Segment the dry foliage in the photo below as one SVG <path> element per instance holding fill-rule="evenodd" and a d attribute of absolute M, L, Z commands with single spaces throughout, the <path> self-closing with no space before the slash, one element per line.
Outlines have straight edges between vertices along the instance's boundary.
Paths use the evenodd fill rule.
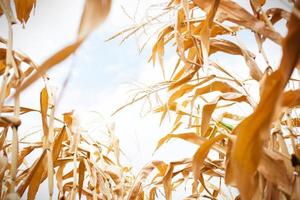
<path fill-rule="evenodd" d="M 54 92 L 49 85 L 49 81 L 46 72 L 72 54 L 92 31 L 103 21 L 109 12 L 111 4 L 111 0 L 87 0 L 84 8 L 76 41 L 56 53 L 44 62 L 41 66 L 37 66 L 31 59 L 22 53 L 12 49 L 13 39 L 13 31 L 12 26 L 17 23 L 12 10 L 14 7 L 19 22 L 25 25 L 37 1 L 14 0 L 16 1 L 0 0 L 0 15 L 5 15 L 8 25 L 9 37 L 0 41 L 6 48 L 0 48 L 0 71 L 1 79 L 0 102 L 0 159 L 0 199 L 18 199 L 22 197 L 29 199 L 34 199 L 42 183 L 47 179 L 49 200 L 53 198 L 55 184 L 57 187 L 58 199 L 80 199 L 84 196 L 88 199 L 122 199 L 129 194 L 129 189 L 133 182 L 133 177 L 129 168 L 121 165 L 119 161 L 120 150 L 116 139 L 111 129 L 107 130 L 111 139 L 111 144 L 104 144 L 99 141 L 95 141 L 86 135 L 81 133 L 79 121 L 72 113 L 65 113 L 62 120 L 55 117 L 56 101 Z M 40 93 L 40 109 L 36 110 L 25 107 L 20 107 L 19 99 L 22 91 L 39 78 L 43 78 L 45 86 Z M 37 135 L 19 133 L 19 127 L 22 121 L 27 118 L 27 114 L 32 112 L 39 113 L 41 118 L 41 138 Z M 7 106 L 10 97 L 15 101 L 13 106 Z"/>
<path fill-rule="evenodd" d="M 190 158 L 174 162 L 154 161 L 145 166 L 135 178 L 128 168 L 120 165 L 118 141 L 113 135 L 112 130 L 108 130 L 112 138 L 111 144 L 107 145 L 84 136 L 80 131 L 79 121 L 72 112 L 64 114 L 63 121 L 54 116 L 56 105 L 55 95 L 49 86 L 46 72 L 75 52 L 90 33 L 104 20 L 110 9 L 111 0 L 86 0 L 76 41 L 62 49 L 38 66 L 27 56 L 12 49 L 13 39 L 12 26 L 17 22 L 11 8 L 15 8 L 18 21 L 25 25 L 37 1 L 0 0 L 0 14 L 6 17 L 8 24 L 9 38 L 0 40 L 7 47 L 0 49 L 0 71 L 1 79 L 0 102 L 0 159 L 0 199 L 18 199 L 27 193 L 27 199 L 34 199 L 41 184 L 47 179 L 48 184 L 49 198 L 52 199 L 55 182 L 59 194 L 58 199 L 75 199 L 84 196 L 88 199 L 156 199 L 161 187 L 164 191 L 164 198 L 170 200 L 175 189 L 183 185 L 190 185 L 190 191 L 186 191 L 186 199 L 300 199 L 300 183 L 299 170 L 300 156 L 299 131 L 300 121 L 299 114 L 300 94 L 299 87 L 292 87 L 287 83 L 300 81 L 291 77 L 299 62 L 300 52 L 300 1 L 289 2 L 293 8 L 292 13 L 279 8 L 264 9 L 265 1 L 250 0 L 252 12 L 248 11 L 232 0 L 173 0 L 164 8 L 164 12 L 138 25 L 127 29 L 111 38 L 126 34 L 125 39 L 143 29 L 169 12 L 175 13 L 175 22 L 169 22 L 163 26 L 153 47 L 151 59 L 155 64 L 157 58 L 162 68 L 162 74 L 166 78 L 164 59 L 164 54 L 168 44 L 175 44 L 178 61 L 169 80 L 152 87 L 152 91 L 143 94 L 139 93 L 129 104 L 133 103 L 166 88 L 170 97 L 154 111 L 162 113 L 161 122 L 169 113 L 175 117 L 172 130 L 158 142 L 157 149 L 172 139 L 180 139 L 200 146 Z M 246 49 L 242 44 L 234 42 L 233 38 L 239 30 L 251 30 L 256 38 L 257 45 L 267 64 L 269 63 L 262 44 L 268 39 L 282 47 L 283 54 L 279 67 L 273 66 L 264 69 L 256 63 L 255 54 Z M 249 78 L 259 87 L 260 99 L 257 104 L 245 86 L 245 82 L 234 76 L 223 66 L 213 60 L 212 55 L 220 52 L 243 57 L 249 69 Z M 18 128 L 21 124 L 23 115 L 35 111 L 41 115 L 42 139 L 33 142 L 29 137 L 20 138 Z M 40 95 L 40 111 L 19 106 L 19 98 L 22 91 L 40 78 L 44 80 L 45 86 Z M 273 25 L 281 20 L 285 20 L 288 27 L 288 34 L 284 37 L 280 35 Z M 246 117 L 244 113 L 236 114 L 233 110 L 237 105 L 251 108 L 253 113 Z M 224 189 L 228 186 L 236 187 L 240 194 L 235 196 Z M 14 100 L 14 106 L 5 105 L 10 95 Z M 204 13 L 202 17 L 197 17 L 196 12 Z M 31 157 L 34 151 L 38 156 Z"/>
<path fill-rule="evenodd" d="M 155 161 L 145 167 L 140 174 L 140 180 L 149 180 L 145 187 L 141 187 L 140 181 L 135 185 L 136 190 L 153 200 L 158 189 L 163 187 L 165 199 L 172 200 L 172 193 L 181 185 L 191 185 L 191 191 L 187 191 L 186 199 L 201 199 L 205 197 L 211 199 L 300 199 L 300 192 L 299 161 L 300 157 L 299 112 L 299 80 L 291 77 L 299 64 L 300 50 L 300 1 L 285 1 L 292 8 L 292 12 L 274 7 L 265 9 L 266 1 L 250 0 L 251 11 L 247 10 L 234 1 L 230 0 L 172 0 L 164 8 L 164 13 L 173 13 L 174 19 L 165 23 L 161 20 L 162 26 L 152 50 L 152 55 L 150 59 L 155 64 L 157 58 L 162 69 L 163 76 L 167 77 L 165 71 L 170 71 L 170 67 L 164 64 L 165 51 L 170 50 L 170 46 L 174 45 L 179 59 L 176 65 L 172 70 L 173 74 L 165 82 L 157 84 L 151 92 L 139 93 L 128 105 L 140 100 L 167 88 L 168 99 L 154 111 L 162 113 L 161 122 L 168 114 L 174 118 L 172 130 L 158 142 L 157 149 L 171 139 L 180 139 L 200 146 L 190 158 L 169 163 L 161 161 Z M 241 56 L 244 60 L 249 69 L 249 79 L 242 81 L 239 77 L 235 77 L 223 66 L 214 61 L 213 55 L 220 53 Z M 234 42 L 237 32 L 242 30 L 249 30 L 253 32 L 259 51 L 268 67 L 259 66 L 255 59 L 256 55 L 245 48 L 241 42 Z M 263 44 L 267 39 L 282 48 L 282 58 L 279 66 L 270 66 Z M 139 31 L 143 31 L 160 19 L 160 15 L 117 34 L 110 39 L 123 35 L 125 40 Z M 245 85 L 251 83 L 253 87 L 259 87 L 260 98 L 257 104 Z M 281 20 L 285 21 L 288 31 L 287 36 L 281 36 L 274 24 Z M 225 191 L 227 186 L 236 187 L 240 194 L 237 196 Z M 246 115 L 240 111 L 239 107 L 251 108 L 251 115 Z M 169 149 L 175 153 L 179 149 Z M 131 198 L 136 199 L 136 195 Z"/>

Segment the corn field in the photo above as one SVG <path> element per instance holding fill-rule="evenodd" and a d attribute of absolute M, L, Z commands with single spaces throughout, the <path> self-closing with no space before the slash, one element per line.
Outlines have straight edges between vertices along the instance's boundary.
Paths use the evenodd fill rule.
<path fill-rule="evenodd" d="M 27 21 L 34 17 L 34 9 L 39 0 L 0 0 L 0 17 L 6 19 L 8 34 L 7 38 L 0 37 L 0 81 L 0 199 L 35 199 L 42 184 L 47 184 L 44 199 L 76 199 L 131 200 L 156 199 L 177 200 L 174 190 L 185 187 L 183 192 L 186 200 L 199 199 L 229 199 L 300 200 L 300 72 L 300 0 L 281 0 L 291 9 L 287 10 L 274 6 L 272 0 L 248 0 L 251 9 L 243 8 L 241 1 L 225 0 L 170 0 L 159 5 L 161 12 L 124 29 L 107 39 L 108 42 L 119 40 L 130 43 L 130 38 L 157 27 L 144 42 L 141 49 L 150 45 L 152 49 L 149 61 L 159 67 L 164 81 L 156 83 L 146 90 L 138 91 L 129 102 L 111 112 L 116 115 L 137 102 L 145 99 L 153 103 L 159 95 L 167 97 L 155 104 L 152 111 L 159 114 L 161 124 L 168 123 L 173 127 L 165 132 L 157 142 L 156 151 L 171 140 L 182 140 L 198 147 L 195 153 L 186 158 L 169 162 L 162 160 L 150 160 L 138 173 L 134 173 L 129 166 L 122 163 L 122 153 L 113 126 L 107 126 L 107 135 L 110 139 L 109 144 L 81 134 L 79 117 L 71 111 L 57 116 L 56 111 L 59 101 L 58 95 L 49 83 L 48 72 L 76 52 L 96 28 L 100 27 L 110 13 L 112 2 L 108 0 L 85 0 L 76 39 L 39 65 L 24 53 L 13 48 L 14 40 L 14 26 L 21 24 L 26 28 Z M 35 109 L 20 104 L 22 93 L 39 80 L 43 81 L 43 88 L 40 92 L 40 109 Z M 227 67 L 223 62 L 222 58 L 240 57 L 247 68 L 247 79 L 236 76 L 231 70 L 240 70 L 241 65 Z M 20 128 L 24 124 L 29 113 L 38 117 L 41 129 L 39 133 L 23 133 Z M 273 58 L 265 47 L 266 42 L 281 48 L 282 54 L 279 65 L 274 65 Z M 247 30 L 255 40 L 257 52 L 250 51 L 238 35 Z M 176 65 L 170 66 L 166 61 L 167 53 L 176 56 Z M 173 154 L 183 149 L 169 149 Z M 286 27 L 286 33 L 282 34 L 282 27 Z M 249 112 L 242 112 L 241 107 Z M 220 60 L 215 58 L 221 54 Z"/>

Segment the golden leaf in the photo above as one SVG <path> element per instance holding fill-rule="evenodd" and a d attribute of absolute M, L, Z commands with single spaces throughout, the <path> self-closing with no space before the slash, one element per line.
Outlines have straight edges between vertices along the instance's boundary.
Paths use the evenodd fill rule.
<path fill-rule="evenodd" d="M 30 14 L 32 10 L 35 6 L 36 4 L 36 0 L 14 0 L 16 9 L 17 17 L 19 21 L 23 24 L 24 24 L 28 21 Z"/>
<path fill-rule="evenodd" d="M 268 136 L 271 123 L 276 116 L 280 105 L 280 100 L 284 89 L 299 59 L 300 53 L 300 46 L 298 45 L 300 42 L 300 19 L 293 14 L 289 22 L 288 34 L 283 43 L 283 56 L 279 68 L 267 78 L 264 89 L 263 88 L 261 99 L 253 114 L 248 117 L 244 120 L 232 131 L 237 135 L 237 139 L 231 151 L 230 160 L 226 172 L 228 174 L 226 182 L 236 184 L 241 194 L 242 198 L 249 199 L 253 196 L 257 186 L 257 179 L 255 179 L 255 174 L 260 161 L 263 149 L 263 143 Z M 300 7 L 300 1 L 297 2 L 297 7 Z"/>
<path fill-rule="evenodd" d="M 163 183 L 165 194 L 166 200 L 172 200 L 172 182 L 171 184 L 173 173 L 174 167 L 172 163 L 169 166 L 165 176 L 164 177 L 162 181 L 163 181 Z"/>
<path fill-rule="evenodd" d="M 193 157 L 192 164 L 192 165 L 194 176 L 195 181 L 199 179 L 201 171 L 200 171 L 203 166 L 205 159 L 207 156 L 209 152 L 209 151 L 214 144 L 219 141 L 225 138 L 225 136 L 223 135 L 219 135 L 206 141 L 202 144 L 201 145 L 196 152 Z"/>
<path fill-rule="evenodd" d="M 231 22 L 245 27 L 251 29 L 251 30 L 260 34 L 267 38 L 268 38 L 275 42 L 279 44 L 281 44 L 282 37 L 278 33 L 273 31 L 268 27 L 266 26 L 264 22 L 257 19 L 246 10 L 233 1 L 229 0 L 221 0 L 218 9 L 216 16 L 217 15 L 222 17 L 220 20 L 224 21 L 227 20 Z M 202 9 L 206 11 L 208 11 L 208 10 L 211 4 L 212 6 L 213 0 L 194 0 L 195 3 Z"/>
<path fill-rule="evenodd" d="M 247 96 L 235 93 L 225 93 L 219 96 L 213 101 L 204 105 L 203 107 L 202 116 L 201 130 L 201 134 L 204 135 L 209 127 L 209 123 L 211 119 L 212 114 L 214 111 L 216 107 L 218 102 L 222 100 L 225 101 L 244 102 L 249 103 L 248 98 Z"/>
<path fill-rule="evenodd" d="M 44 135 L 47 139 L 48 135 L 48 130 L 49 132 L 47 120 L 48 102 L 48 92 L 46 88 L 43 88 L 40 95 L 40 104 L 41 112 L 42 122 Z"/>

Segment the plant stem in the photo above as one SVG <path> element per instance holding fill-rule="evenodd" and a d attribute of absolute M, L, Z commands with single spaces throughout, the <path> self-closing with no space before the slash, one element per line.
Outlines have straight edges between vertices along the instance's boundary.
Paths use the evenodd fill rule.
<path fill-rule="evenodd" d="M 14 75 L 16 79 L 17 77 L 17 85 L 19 84 L 21 80 L 18 68 L 14 60 L 13 55 L 13 31 L 12 26 L 15 22 L 15 20 L 12 13 L 10 5 L 10 1 L 6 0 L 1 0 L 0 5 L 6 17 L 8 25 L 8 37 L 6 55 L 6 66 L 4 75 L 1 87 L 1 91 L 2 91 L 0 98 L 0 113 L 6 96 L 6 91 L 8 82 L 9 72 L 10 68 L 14 67 Z M 11 184 L 9 190 L 10 194 L 15 192 L 15 187 L 16 183 L 15 183 L 17 172 L 17 167 L 19 147 L 18 140 L 18 126 L 14 125 L 12 128 L 13 133 L 12 140 L 11 167 L 10 171 L 11 175 Z M 14 105 L 15 103 L 14 110 L 14 117 L 19 118 L 20 108 L 20 102 L 19 95 L 16 95 L 14 99 Z"/>
<path fill-rule="evenodd" d="M 47 146 L 48 164 L 48 185 L 49 195 L 49 199 L 52 200 L 54 187 L 54 181 L 53 176 L 54 176 L 53 157 L 53 151 L 54 133 L 54 123 L 55 105 L 55 100 L 56 102 L 55 96 L 52 90 L 48 87 L 48 89 L 46 89 L 50 92 L 49 101 L 50 110 L 49 125 L 49 133 L 47 141 Z M 45 80 L 45 83 L 47 86 L 46 82 Z"/>

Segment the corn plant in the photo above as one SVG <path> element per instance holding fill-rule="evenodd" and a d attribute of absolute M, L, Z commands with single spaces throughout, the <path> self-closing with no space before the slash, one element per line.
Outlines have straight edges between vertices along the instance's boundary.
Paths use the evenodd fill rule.
<path fill-rule="evenodd" d="M 299 68 L 300 46 L 300 1 L 284 1 L 291 9 L 287 10 L 273 6 L 272 1 L 249 0 L 250 9 L 246 9 L 237 2 L 230 0 L 173 0 L 168 2 L 160 14 L 138 24 L 128 28 L 109 39 L 124 36 L 122 42 L 131 36 L 149 29 L 159 21 L 161 26 L 156 41 L 153 45 L 150 61 L 154 63 L 158 60 L 165 81 L 150 87 L 151 91 L 140 92 L 126 105 L 117 110 L 118 111 L 139 100 L 155 96 L 160 92 L 169 95 L 167 99 L 153 111 L 161 113 L 162 123 L 166 116 L 171 116 L 173 128 L 158 142 L 157 149 L 172 139 L 178 139 L 198 145 L 198 149 L 189 158 L 169 163 L 162 161 L 155 161 L 144 167 L 139 176 L 139 180 L 136 184 L 133 199 L 140 195 L 145 196 L 152 200 L 157 198 L 158 190 L 162 187 L 165 199 L 172 200 L 172 193 L 180 185 L 190 185 L 190 190 L 185 191 L 187 199 L 300 199 L 300 192 L 299 161 L 300 157 L 299 132 L 299 80 L 297 75 Z M 222 64 L 222 59 L 216 61 L 214 56 L 222 54 L 224 57 L 233 55 L 242 57 L 249 71 L 247 78 L 243 80 L 232 74 L 228 68 Z M 279 66 L 272 66 L 270 60 L 275 58 L 267 56 L 264 46 L 265 42 L 270 42 L 282 49 L 282 57 Z M 259 51 L 257 55 L 247 49 L 237 34 L 246 30 L 251 31 Z M 177 63 L 173 68 L 165 63 L 165 51 L 172 51 L 177 57 Z M 288 29 L 286 35 L 281 35 L 275 24 L 282 20 Z M 240 194 L 231 194 L 225 189 L 229 186 L 237 188 Z M 260 56 L 264 59 L 264 65 L 259 65 L 255 59 Z M 249 92 L 249 85 L 256 88 L 257 94 Z M 170 14 L 172 20 L 164 20 L 165 14 Z M 241 111 L 240 107 L 250 110 L 249 114 Z M 179 149 L 170 149 L 174 154 Z M 231 66 L 237 69 L 242 66 Z M 171 77 L 167 72 L 171 70 Z M 255 95 L 259 96 L 258 100 Z"/>
<path fill-rule="evenodd" d="M 22 197 L 34 200 L 43 182 L 48 183 L 48 198 L 52 200 L 55 190 L 58 194 L 57 199 L 80 199 L 84 196 L 88 199 L 122 199 L 129 194 L 129 189 L 134 179 L 129 167 L 121 165 L 119 159 L 120 151 L 117 138 L 113 134 L 112 129 L 108 129 L 108 136 L 112 139 L 108 145 L 100 141 L 96 141 L 87 135 L 82 133 L 80 126 L 80 120 L 71 112 L 63 114 L 63 118 L 55 116 L 57 101 L 55 92 L 50 86 L 46 71 L 50 69 L 71 55 L 97 26 L 105 19 L 110 9 L 111 1 L 87 0 L 84 7 L 77 38 L 74 42 L 56 53 L 39 66 L 29 57 L 25 54 L 13 49 L 13 26 L 17 23 L 26 24 L 36 4 L 35 0 L 29 1 L 17 0 L 13 1 L 7 0 L 0 0 L 0 16 L 6 17 L 8 30 L 8 38 L 1 38 L 0 42 L 7 47 L 0 49 L 0 71 L 1 79 L 0 102 L 0 181 L 0 199 L 18 199 Z M 40 109 L 34 109 L 20 105 L 21 92 L 40 78 L 44 81 L 44 87 L 40 94 Z M 20 132 L 20 127 L 30 113 L 36 113 L 36 119 L 40 117 L 41 130 L 34 133 L 26 133 Z M 9 105 L 9 101 L 13 101 L 13 105 Z"/>

